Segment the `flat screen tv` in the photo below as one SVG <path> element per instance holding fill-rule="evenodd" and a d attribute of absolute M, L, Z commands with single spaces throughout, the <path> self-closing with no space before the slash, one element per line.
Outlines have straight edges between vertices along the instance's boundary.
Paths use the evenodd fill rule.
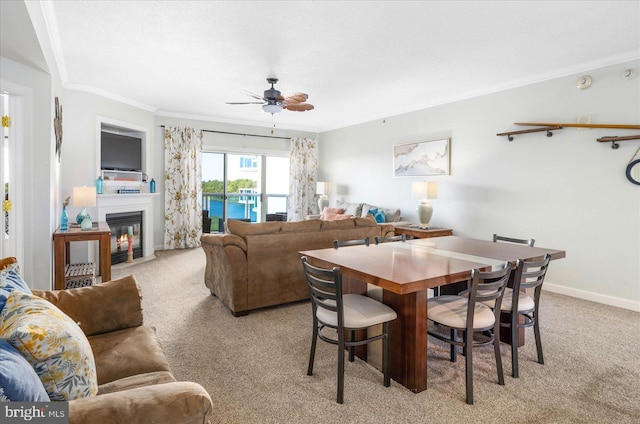
<path fill-rule="evenodd" d="M 101 168 L 104 170 L 135 171 L 142 172 L 142 140 L 137 137 L 122 135 L 103 131 L 101 134 Z"/>

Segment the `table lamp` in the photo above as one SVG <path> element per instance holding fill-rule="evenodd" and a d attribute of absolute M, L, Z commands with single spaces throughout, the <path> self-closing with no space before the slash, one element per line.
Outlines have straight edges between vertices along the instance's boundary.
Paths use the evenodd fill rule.
<path fill-rule="evenodd" d="M 329 206 L 329 201 L 328 196 L 330 183 L 326 182 L 317 182 L 316 187 L 316 192 L 319 196 L 318 201 L 319 211 L 321 214 L 324 208 Z"/>
<path fill-rule="evenodd" d="M 421 229 L 425 229 L 429 228 L 429 223 L 433 214 L 433 208 L 427 199 L 437 199 L 437 182 L 416 181 L 412 183 L 412 197 L 415 198 L 421 199 L 418 205 L 417 210 Z"/>
<path fill-rule="evenodd" d="M 87 210 L 87 207 L 96 207 L 96 188 L 84 186 L 82 187 L 73 187 L 73 207 L 82 207 L 81 212 L 76 216 L 76 221 L 80 226 L 82 230 L 91 230 L 92 226 L 91 218 Z"/>

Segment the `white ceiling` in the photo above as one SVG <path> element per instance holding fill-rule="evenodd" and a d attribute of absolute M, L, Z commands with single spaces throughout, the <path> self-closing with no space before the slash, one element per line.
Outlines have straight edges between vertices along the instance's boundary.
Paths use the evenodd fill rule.
<path fill-rule="evenodd" d="M 285 111 L 274 116 L 277 127 L 319 132 L 386 117 L 460 99 L 608 65 L 640 57 L 640 1 L 223 1 L 42 1 L 64 86 L 86 90 L 148 108 L 157 114 L 271 127 L 273 117 L 262 112 L 259 105 L 226 105 L 232 101 L 252 101 L 243 90 L 260 94 L 267 88 L 266 77 L 280 78 L 276 87 L 285 94 L 298 91 L 307 92 L 315 110 L 301 113 Z"/>

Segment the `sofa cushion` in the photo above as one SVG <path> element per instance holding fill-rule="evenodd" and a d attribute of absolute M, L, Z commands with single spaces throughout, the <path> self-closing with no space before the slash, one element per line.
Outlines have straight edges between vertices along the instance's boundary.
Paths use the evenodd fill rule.
<path fill-rule="evenodd" d="M 311 219 L 313 220 L 308 220 L 287 222 L 283 222 L 280 231 L 283 232 L 307 232 L 318 231 L 320 230 L 322 221 L 318 219 Z"/>
<path fill-rule="evenodd" d="M 35 370 L 52 401 L 66 401 L 96 395 L 98 387 L 96 376 L 96 368 L 92 351 L 87 338 L 77 324 L 51 303 L 34 295 L 17 291 L 13 291 L 8 297 L 4 308 L 0 314 L 0 337 L 5 339 L 19 351 Z"/>
<path fill-rule="evenodd" d="M 245 239 L 247 235 L 260 234 L 270 234 L 280 232 L 280 229 L 282 222 L 278 221 L 273 221 L 262 223 L 253 223 L 236 220 L 227 220 L 227 228 L 230 234 L 237 235 Z"/>
<path fill-rule="evenodd" d="M 0 311 L 2 310 L 10 293 L 15 290 L 27 293 L 31 293 L 31 291 L 18 272 L 18 265 L 16 261 L 11 262 L 7 260 L 14 259 L 16 258 L 7 258 L 2 260 L 3 264 L 0 267 Z"/>
<path fill-rule="evenodd" d="M 127 377 L 103 384 L 99 386 L 98 395 L 102 395 L 104 394 L 118 392 L 135 388 L 148 386 L 170 382 L 175 382 L 176 380 L 174 376 L 168 371 L 159 371 L 155 372 L 140 374 Z"/>
<path fill-rule="evenodd" d="M 14 257 L 8 257 L 0 259 L 0 270 L 3 270 L 10 265 L 15 264 L 17 263 L 17 259 Z"/>
<path fill-rule="evenodd" d="M 343 213 L 352 215 L 358 217 L 362 216 L 362 209 L 363 203 L 351 203 L 340 200 L 336 200 L 336 207 L 345 209 Z"/>
<path fill-rule="evenodd" d="M 134 275 L 129 275 L 94 286 L 66 290 L 46 291 L 33 290 L 33 294 L 37 295 L 49 301 L 76 322 L 87 336 L 143 325 L 143 318 L 141 302 L 141 292 Z"/>
<path fill-rule="evenodd" d="M 344 209 L 342 208 L 333 208 L 325 207 L 322 211 L 320 217 L 320 219 L 328 219 L 327 216 L 332 217 L 339 214 L 344 214 Z"/>
<path fill-rule="evenodd" d="M 38 376 L 33 368 L 21 354 L 19 351 L 6 341 L 0 338 L 0 402 L 6 401 L 17 402 L 47 402 L 50 400 Z"/>
<path fill-rule="evenodd" d="M 101 385 L 117 380 L 139 374 L 161 371 L 171 371 L 153 327 L 141 326 L 92 336 L 88 338 L 94 354 L 97 372 L 97 382 Z"/>
<path fill-rule="evenodd" d="M 379 211 L 383 211 L 385 214 L 385 222 L 396 222 L 400 220 L 400 213 L 401 215 L 400 209 L 388 208 L 383 208 L 365 203 L 362 206 L 362 212 L 361 216 L 365 217 L 368 214 L 369 210 L 375 209 Z"/>
<path fill-rule="evenodd" d="M 337 214 L 327 213 L 329 214 L 325 214 L 324 220 L 331 221 L 348 219 L 353 217 L 353 215 L 347 214 Z"/>
<path fill-rule="evenodd" d="M 373 208 L 368 210 L 368 215 L 372 215 L 378 224 L 379 223 L 384 223 L 385 221 L 385 212 L 382 210 L 378 210 L 377 208 Z"/>

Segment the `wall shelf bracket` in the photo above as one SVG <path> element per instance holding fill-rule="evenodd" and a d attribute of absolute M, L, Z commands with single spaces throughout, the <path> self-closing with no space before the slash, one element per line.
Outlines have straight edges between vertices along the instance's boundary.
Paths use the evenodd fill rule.
<path fill-rule="evenodd" d="M 541 128 L 536 128 L 524 130 L 513 131 L 495 134 L 498 136 L 507 136 L 509 141 L 513 141 L 514 139 L 513 135 L 524 134 L 528 133 L 541 132 L 546 132 L 547 137 L 552 137 L 553 135 L 552 131 L 561 129 L 564 127 L 557 125 L 550 126 L 545 126 Z"/>
<path fill-rule="evenodd" d="M 634 135 L 630 136 L 608 136 L 602 137 L 597 139 L 598 142 L 610 142 L 612 143 L 611 148 L 615 150 L 619 148 L 619 146 L 618 141 L 631 140 L 636 140 L 640 139 L 640 135 Z"/>

